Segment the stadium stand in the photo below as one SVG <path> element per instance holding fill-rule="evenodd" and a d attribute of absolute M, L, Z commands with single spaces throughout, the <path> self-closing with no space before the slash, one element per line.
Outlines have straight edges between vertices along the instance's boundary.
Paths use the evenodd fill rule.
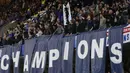
<path fill-rule="evenodd" d="M 84 5 L 82 1 L 78 2 L 70 2 L 72 14 L 72 21 L 65 26 L 63 24 L 63 12 L 62 8 L 63 4 L 58 1 L 49 1 L 45 3 L 45 4 L 42 9 L 42 3 L 40 6 L 40 2 L 34 3 L 33 2 L 29 5 L 26 8 L 24 12 L 24 9 L 21 13 L 21 6 L 18 4 L 14 5 L 12 9 L 13 11 L 8 10 L 5 14 L 4 16 L 5 16 L 9 22 L 13 22 L 12 23 L 5 27 L 3 27 L 2 33 L 6 35 L 2 35 L 7 38 L 2 40 L 6 41 L 9 41 L 8 39 L 14 40 L 16 41 L 11 41 L 11 43 L 8 43 L 6 42 L 6 44 L 13 44 L 23 39 L 29 39 L 27 38 L 37 37 L 41 35 L 59 34 L 64 33 L 67 35 L 83 32 L 88 31 L 100 29 L 110 28 L 111 27 L 118 26 L 122 25 L 127 24 L 128 14 L 128 3 L 124 1 L 125 2 L 114 2 L 112 5 L 106 4 L 103 2 L 97 2 L 97 4 L 88 5 Z M 11 15 L 14 18 L 7 17 Z M 18 38 L 19 35 L 22 38 Z M 16 27 L 12 26 L 15 25 Z M 1 22 L 2 24 L 2 19 Z M 11 35 L 13 36 L 8 36 Z M 32 16 L 33 15 L 35 16 Z M 9 18 L 11 19 L 8 19 Z"/>
<path fill-rule="evenodd" d="M 127 21 L 130 16 L 130 6 L 129 2 L 124 1 L 122 2 L 113 2 L 112 5 L 107 4 L 102 1 L 95 3 L 94 3 L 91 5 L 87 5 L 82 2 L 83 1 L 77 2 L 70 1 L 70 5 L 72 13 L 72 18 L 71 22 L 67 23 L 69 25 L 64 25 L 63 22 L 63 12 L 62 7 L 63 9 L 63 3 L 59 2 L 61 1 L 49 0 L 43 3 L 41 3 L 41 1 L 33 0 L 35 1 L 29 4 L 28 2 L 22 3 L 22 5 L 19 5 L 19 3 L 17 3 L 10 8 L 10 10 L 0 12 L 0 21 L 0 26 L 2 26 L 1 30 L 0 31 L 0 46 L 5 45 L 10 45 L 20 42 L 18 41 L 23 41 L 24 44 L 24 40 L 33 38 L 34 37 L 38 37 L 42 35 L 63 34 L 61 33 L 63 33 L 67 36 L 74 34 L 76 34 L 89 31 L 101 29 L 104 29 L 112 27 L 124 25 L 130 23 L 130 19 L 127 23 Z M 130 73 L 130 67 L 129 69 L 130 61 L 130 60 L 125 60 L 128 62 L 125 62 L 125 73 Z M 127 49 L 128 47 L 130 45 L 127 45 Z M 6 10 L 4 7 L 3 10 Z M 129 53 L 125 54 L 128 55 L 128 54 Z M 109 73 L 109 72 L 110 71 L 106 72 Z"/>

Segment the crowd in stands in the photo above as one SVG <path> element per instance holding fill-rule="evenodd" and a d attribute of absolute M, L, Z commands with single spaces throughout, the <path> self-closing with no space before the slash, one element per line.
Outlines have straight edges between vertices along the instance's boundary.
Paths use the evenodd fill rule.
<path fill-rule="evenodd" d="M 34 15 L 36 13 L 40 10 L 40 6 L 41 4 L 40 0 L 34 0 L 31 2 L 28 1 L 28 0 L 24 2 L 21 0 L 22 1 L 18 1 L 14 0 L 14 1 L 10 3 L 10 5 L 5 6 L 7 5 L 1 6 L 0 7 L 0 26 L 1 26 L 10 22 L 14 20 L 17 21 L 21 21 L 25 20 L 29 18 L 29 16 Z"/>
<path fill-rule="evenodd" d="M 41 2 L 36 3 L 32 3 L 28 10 L 26 12 L 26 9 L 22 12 L 19 11 L 21 6 L 18 4 L 15 5 L 12 10 L 7 10 L 7 13 L 5 13 L 5 18 L 7 18 L 6 21 L 10 20 L 13 18 L 16 20 L 20 20 L 23 18 L 28 19 L 23 21 L 18 21 L 18 23 L 17 27 L 11 28 L 0 37 L 0 43 L 5 45 L 10 44 L 18 43 L 19 41 L 32 38 L 34 37 L 38 37 L 42 35 L 48 35 L 65 33 L 65 35 L 69 35 L 82 32 L 95 30 L 108 28 L 122 25 L 127 24 L 128 13 L 128 9 L 129 5 L 127 2 L 113 2 L 113 4 L 109 5 L 110 4 L 106 4 L 102 1 L 100 2 L 98 1 L 95 5 L 94 3 L 91 5 L 84 5 L 84 3 L 82 1 L 78 2 L 68 2 L 70 3 L 72 18 L 72 20 L 65 25 L 63 23 L 63 5 L 61 2 L 57 1 L 51 1 L 47 0 L 49 1 L 45 3 L 47 5 L 43 5 L 39 3 Z M 37 15 L 36 12 L 36 11 L 38 11 Z M 65 3 L 67 3 L 66 1 Z M 4 18 L 3 16 L 2 18 Z M 13 11 L 15 12 L 12 12 Z M 35 16 L 32 16 L 33 15 Z"/>
<path fill-rule="evenodd" d="M 72 20 L 65 25 L 63 23 L 63 3 L 59 1 L 54 0 L 50 1 L 51 0 L 46 1 L 45 4 L 41 4 L 40 0 L 34 0 L 31 4 L 25 3 L 25 5 L 17 3 L 11 8 L 5 12 L 0 12 L 0 16 L 3 16 L 1 17 L 0 18 L 0 25 L 4 23 L 5 22 L 9 22 L 13 20 L 17 20 L 17 27 L 10 28 L 7 32 L 3 33 L 3 35 L 0 35 L 0 46 L 5 45 L 11 45 L 17 43 L 22 40 L 23 41 L 34 37 L 38 37 L 42 35 L 48 35 L 59 34 L 63 33 L 66 35 L 68 35 L 80 33 L 94 30 L 110 28 L 111 27 L 123 25 L 127 24 L 127 20 L 129 16 L 130 4 L 127 4 L 129 3 L 125 1 L 119 2 L 114 2 L 111 4 L 110 5 L 103 2 L 103 1 L 95 3 L 94 3 L 91 5 L 86 5 L 81 1 L 76 2 L 70 1 L 71 12 L 72 16 Z M 128 69 L 126 73 L 130 73 L 130 69 L 129 71 Z M 65 4 L 67 3 L 66 1 Z M 22 12 L 21 10 L 22 8 Z"/>

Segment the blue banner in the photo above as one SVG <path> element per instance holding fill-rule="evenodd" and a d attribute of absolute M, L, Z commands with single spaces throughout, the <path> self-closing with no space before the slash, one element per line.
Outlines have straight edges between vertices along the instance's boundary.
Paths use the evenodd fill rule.
<path fill-rule="evenodd" d="M 4 48 L 2 48 L 2 55 L 1 59 L 1 63 L 0 67 L 1 65 L 0 72 L 1 73 L 10 73 L 11 72 L 10 68 L 11 70 L 10 65 L 11 67 L 11 61 L 12 51 L 12 47 L 10 46 L 6 46 L 8 45 L 4 46 Z"/>
<path fill-rule="evenodd" d="M 0 48 L 0 73 L 20 73 L 21 67 L 20 68 L 21 64 L 23 64 L 22 66 L 24 66 L 22 70 L 23 70 L 24 73 L 42 73 L 46 72 L 45 69 L 49 70 L 48 71 L 48 73 L 74 73 L 72 72 L 79 73 L 105 73 L 106 65 L 106 61 L 105 61 L 107 57 L 106 56 L 107 51 L 106 46 L 106 42 L 109 49 L 110 60 L 111 68 L 111 73 L 123 73 L 122 56 L 122 51 L 123 37 L 126 43 L 130 41 L 129 39 L 130 29 L 129 31 L 130 26 L 126 28 L 125 27 L 124 33 L 123 35 L 123 28 L 121 27 L 112 28 L 108 31 L 104 30 L 100 30 L 96 31 L 81 33 L 78 35 L 74 35 L 66 37 L 63 37 L 63 34 L 59 35 L 55 35 L 51 36 L 52 35 L 44 36 L 44 35 L 40 37 L 27 40 L 25 40 L 25 44 L 17 43 L 19 44 L 12 45 L 8 45 L 1 47 Z M 21 63 L 23 59 L 21 61 L 20 57 L 24 58 L 24 62 L 25 63 Z M 75 72 L 74 70 L 75 67 Z M 45 67 L 46 65 L 46 69 Z"/>
<path fill-rule="evenodd" d="M 13 73 L 19 73 L 19 69 L 20 65 L 19 67 L 20 61 L 20 55 L 21 51 L 20 53 L 21 49 L 22 42 L 21 42 L 17 44 L 16 43 L 13 47 L 12 45 L 12 54 L 13 66 L 14 66 L 13 69 Z"/>
<path fill-rule="evenodd" d="M 49 65 L 48 72 L 49 73 L 61 73 L 61 66 L 62 62 L 61 64 L 62 58 L 62 39 L 63 35 L 56 35 L 52 36 L 48 43 L 49 57 L 49 63 L 48 67 Z"/>
<path fill-rule="evenodd" d="M 110 56 L 111 68 L 111 73 L 125 73 L 123 71 L 122 58 L 122 48 L 123 38 L 122 40 L 123 36 L 123 33 L 122 35 L 123 31 L 122 29 L 124 28 L 120 27 L 117 27 L 119 28 L 114 28 L 110 29 L 109 34 L 109 52 Z"/>
<path fill-rule="evenodd" d="M 62 73 L 73 73 L 73 59 L 74 55 L 73 57 L 74 47 L 74 41 L 75 37 L 74 39 L 75 36 L 68 36 L 70 37 L 65 37 L 61 40 L 63 41 L 62 46 Z"/>
<path fill-rule="evenodd" d="M 91 33 L 83 33 L 77 36 L 77 44 L 76 48 L 77 46 L 76 51 L 76 63 L 75 72 L 78 73 L 90 73 L 90 49 L 91 45 L 90 47 L 91 43 Z"/>
<path fill-rule="evenodd" d="M 106 30 L 101 30 L 99 31 L 94 31 L 92 34 L 91 39 L 92 37 L 91 48 L 91 73 L 105 73 L 105 65 L 106 51 Z"/>
<path fill-rule="evenodd" d="M 30 72 L 31 73 L 44 73 L 46 62 L 47 52 L 47 48 L 48 46 L 47 45 L 49 37 L 47 36 L 42 36 L 37 39 L 37 43 L 35 49 L 33 53 L 34 53 L 34 56 L 32 58 L 32 64 L 31 62 L 32 66 Z"/>
<path fill-rule="evenodd" d="M 33 39 L 25 40 L 24 51 L 24 70 L 23 68 L 24 72 L 25 73 L 30 73 L 31 65 L 32 58 L 34 49 L 36 44 L 36 38 Z"/>

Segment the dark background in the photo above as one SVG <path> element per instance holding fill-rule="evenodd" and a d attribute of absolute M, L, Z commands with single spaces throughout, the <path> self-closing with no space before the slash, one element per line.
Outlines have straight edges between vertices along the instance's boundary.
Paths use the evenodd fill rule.
<path fill-rule="evenodd" d="M 85 4 L 92 4 L 93 2 L 94 1 L 95 2 L 100 1 L 104 1 L 106 3 L 110 4 L 115 1 L 123 1 L 125 0 L 70 0 L 73 1 L 84 1 Z M 22 0 L 0 0 L 0 5 L 6 5 L 14 1 L 24 1 Z M 33 0 L 25 0 L 28 1 L 35 1 Z M 67 0 L 63 0 L 61 1 L 65 1 Z M 62 0 L 58 0 L 60 1 Z"/>

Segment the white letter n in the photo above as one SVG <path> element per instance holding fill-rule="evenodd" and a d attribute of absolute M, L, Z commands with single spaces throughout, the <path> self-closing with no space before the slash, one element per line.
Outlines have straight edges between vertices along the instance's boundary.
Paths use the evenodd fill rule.
<path fill-rule="evenodd" d="M 101 38 L 99 44 L 100 42 L 100 46 L 98 46 L 98 44 L 96 40 L 97 39 L 93 39 L 92 41 L 91 50 L 91 59 L 94 59 L 95 55 L 95 51 L 97 54 L 98 58 L 103 58 L 103 54 L 104 44 L 105 46 L 104 42 L 104 38 Z"/>

